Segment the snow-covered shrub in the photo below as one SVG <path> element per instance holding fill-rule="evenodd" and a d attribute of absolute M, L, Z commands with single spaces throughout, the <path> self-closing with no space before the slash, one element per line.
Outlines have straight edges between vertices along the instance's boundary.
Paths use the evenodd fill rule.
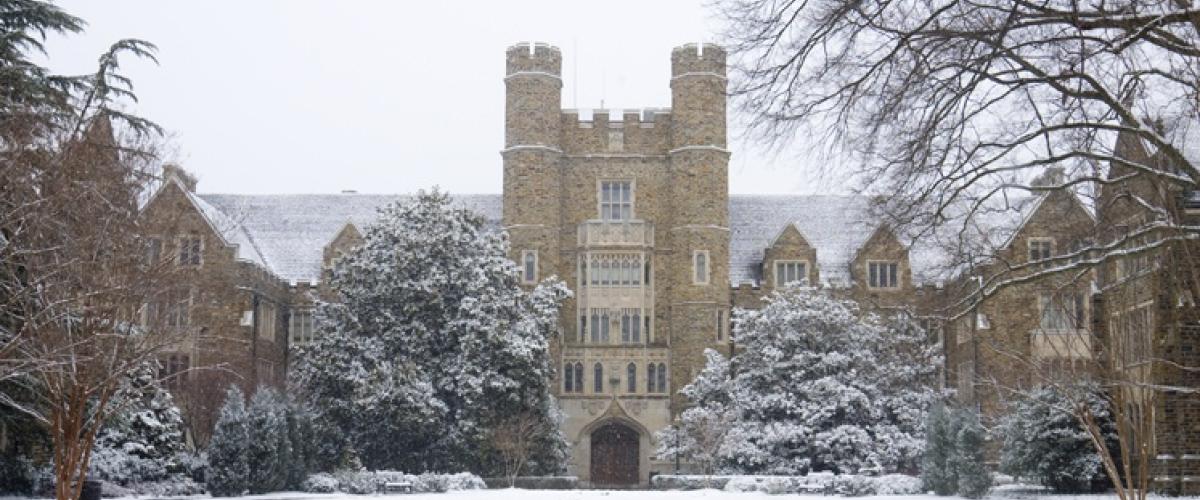
<path fill-rule="evenodd" d="M 235 384 L 228 391 L 208 447 L 209 466 L 207 480 L 209 492 L 214 496 L 238 496 L 248 489 L 250 466 L 248 462 L 249 424 L 242 391 Z"/>
<path fill-rule="evenodd" d="M 979 421 L 978 414 L 973 411 L 965 410 L 957 413 L 957 428 L 955 452 L 952 459 L 958 482 L 957 493 L 961 496 L 973 499 L 982 498 L 990 490 L 992 482 L 984 463 L 984 453 L 986 432 Z"/>
<path fill-rule="evenodd" d="M 157 380 L 157 363 L 145 363 L 122 380 L 123 399 L 110 403 L 120 410 L 105 424 L 95 440 L 89 466 L 89 475 L 95 479 L 129 487 L 142 483 L 174 480 L 173 476 L 182 476 L 183 472 L 177 458 L 184 448 L 182 416 L 171 395 Z"/>
<path fill-rule="evenodd" d="M 875 484 L 875 495 L 915 495 L 923 493 L 922 482 L 921 478 L 902 474 L 889 474 L 871 478 Z"/>
<path fill-rule="evenodd" d="M 1086 429 L 1082 426 L 1074 413 L 1075 403 L 1066 392 L 1083 402 L 1099 425 L 1110 449 L 1117 448 L 1116 428 L 1107 401 L 1098 395 L 1095 387 L 1071 387 L 1062 392 L 1046 386 L 1034 390 L 1011 406 L 1011 412 L 1003 418 L 999 427 L 999 433 L 1003 440 L 1000 469 L 1005 473 L 1035 480 L 1058 493 L 1082 493 L 1096 491 L 1107 486 L 1107 473 Z"/>
<path fill-rule="evenodd" d="M 874 478 L 860 475 L 845 475 L 839 477 L 835 483 L 834 492 L 840 495 L 855 497 L 873 495 L 877 493 L 877 485 Z"/>
<path fill-rule="evenodd" d="M 701 475 L 685 475 L 659 474 L 651 478 L 651 487 L 654 489 L 665 490 L 681 490 L 716 489 L 725 489 L 729 481 L 738 476 L 733 476 L 715 475 L 711 476 Z"/>
<path fill-rule="evenodd" d="M 685 454 L 700 463 L 715 462 L 717 471 L 793 475 L 825 470 L 844 473 L 870 468 L 886 471 L 915 469 L 924 445 L 924 414 L 938 395 L 934 387 L 939 359 L 924 331 L 907 315 L 899 313 L 885 317 L 861 310 L 855 302 L 834 297 L 827 292 L 794 287 L 772 293 L 763 309 L 735 311 L 735 332 L 743 348 L 730 363 L 714 352 L 707 354 L 707 365 L 696 380 L 683 389 L 691 408 L 682 416 L 678 451 L 673 436 L 659 435 L 659 459 Z M 735 374 L 729 374 L 729 363 L 739 367 Z"/>
<path fill-rule="evenodd" d="M 339 491 L 339 479 L 328 473 L 318 473 L 309 476 L 304 482 L 302 486 L 302 491 L 313 493 L 334 493 Z"/>
<path fill-rule="evenodd" d="M 454 206 L 446 195 L 435 192 L 381 208 L 376 223 L 366 228 L 363 243 L 336 262 L 328 282 L 342 300 L 317 305 L 317 340 L 299 349 L 292 376 L 322 421 L 330 424 L 366 467 L 373 469 L 434 470 L 467 470 L 499 473 L 498 455 L 490 442 L 491 430 L 514 415 L 527 411 L 551 422 L 549 399 L 555 367 L 549 355 L 549 342 L 558 330 L 559 306 L 571 291 L 553 277 L 531 291 L 522 290 L 505 235 L 486 228 L 482 218 Z M 521 471 L 533 474 L 557 473 L 564 467 L 566 443 L 555 424 L 535 438 L 535 453 Z"/>
<path fill-rule="evenodd" d="M 468 473 L 446 474 L 436 474 L 428 473 L 415 475 L 394 471 L 338 471 L 331 474 L 322 473 L 309 476 L 303 484 L 303 491 L 311 493 L 328 493 L 337 492 L 353 494 L 370 494 L 378 492 L 386 483 L 396 483 L 407 482 L 411 484 L 415 493 L 441 493 L 455 491 L 486 489 L 487 487 L 484 481 L 476 475 Z"/>

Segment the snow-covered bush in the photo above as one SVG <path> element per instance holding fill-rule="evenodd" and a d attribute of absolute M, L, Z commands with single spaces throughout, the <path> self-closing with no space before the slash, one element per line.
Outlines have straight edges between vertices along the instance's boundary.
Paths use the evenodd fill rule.
<path fill-rule="evenodd" d="M 289 406 L 279 393 L 270 388 L 259 388 L 252 397 L 247 412 L 247 424 L 249 443 L 246 450 L 248 463 L 247 488 L 251 494 L 258 494 L 286 489 L 289 485 L 285 483 L 288 478 L 286 467 L 293 459 L 288 424 Z"/>
<path fill-rule="evenodd" d="M 208 491 L 214 496 L 235 496 L 241 494 L 249 488 L 249 478 L 248 447 L 250 438 L 248 416 L 245 406 L 243 393 L 235 384 L 228 391 L 208 447 L 209 466 L 207 480 Z"/>
<path fill-rule="evenodd" d="M 900 313 L 885 317 L 861 310 L 855 302 L 833 297 L 827 292 L 795 287 L 772 293 L 763 309 L 735 311 L 735 332 L 743 348 L 732 361 L 739 369 L 730 376 L 726 361 L 714 352 L 707 353 L 708 363 L 697 379 L 682 390 L 691 408 L 681 416 L 679 450 L 672 435 L 659 434 L 659 459 L 684 455 L 699 463 L 714 462 L 708 469 L 717 471 L 793 475 L 825 470 L 848 474 L 869 468 L 887 471 L 915 469 L 924 444 L 924 415 L 938 393 L 933 389 L 939 360 L 924 331 L 909 317 Z"/>
<path fill-rule="evenodd" d="M 841 476 L 835 483 L 834 492 L 840 495 L 853 497 L 873 495 L 877 493 L 877 485 L 874 478 L 860 475 Z"/>
<path fill-rule="evenodd" d="M 1010 406 L 1010 413 L 1003 418 L 999 427 L 999 433 L 1003 440 L 1000 469 L 1007 474 L 1036 480 L 1058 493 L 1082 493 L 1096 491 L 1108 486 L 1108 477 L 1088 432 L 1081 424 L 1074 413 L 1076 405 L 1068 393 L 1086 405 L 1102 432 L 1110 449 L 1117 449 L 1117 439 L 1115 425 L 1107 401 L 1098 395 L 1094 387 L 1081 386 L 1056 390 L 1050 387 L 1037 388 Z"/>
<path fill-rule="evenodd" d="M 921 478 L 902 474 L 889 474 L 871 478 L 875 484 L 874 495 L 915 495 L 923 493 L 922 482 Z"/>
<path fill-rule="evenodd" d="M 329 283 L 341 300 L 317 305 L 317 340 L 299 350 L 292 375 L 323 423 L 328 424 L 365 466 L 372 469 L 501 471 L 499 455 L 491 444 L 492 429 L 513 416 L 529 411 L 550 423 L 554 417 L 548 412 L 554 368 L 549 355 L 549 342 L 558 329 L 559 305 L 571 292 L 554 277 L 528 292 L 521 288 L 505 235 L 486 228 L 482 218 L 454 206 L 446 195 L 435 192 L 381 208 L 377 222 L 366 228 L 363 243 L 336 262 Z M 546 425 L 547 432 L 537 435 L 526 474 L 559 473 L 565 463 L 565 442 L 556 425 Z"/>
<path fill-rule="evenodd" d="M 339 480 L 331 474 L 327 473 L 317 473 L 309 476 L 304 482 L 302 487 L 302 491 L 313 493 L 334 493 L 339 491 Z"/>
<path fill-rule="evenodd" d="M 439 493 L 457 491 L 486 489 L 487 487 L 483 480 L 476 475 L 468 473 L 446 474 L 435 474 L 429 473 L 413 475 L 395 471 L 338 471 L 333 473 L 320 473 L 309 476 L 303 483 L 303 491 L 311 493 L 328 493 L 337 492 L 353 494 L 370 494 L 378 492 L 384 484 L 407 482 L 411 484 L 415 493 Z"/>

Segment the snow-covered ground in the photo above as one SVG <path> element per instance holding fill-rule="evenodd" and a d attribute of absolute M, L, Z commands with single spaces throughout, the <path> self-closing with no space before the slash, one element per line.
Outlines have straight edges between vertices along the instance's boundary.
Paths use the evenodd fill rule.
<path fill-rule="evenodd" d="M 965 500 L 958 497 L 940 497 L 931 495 L 846 497 L 811 495 L 770 495 L 760 492 L 729 492 L 714 490 L 674 491 L 590 490 L 541 490 L 501 489 L 450 492 L 437 494 L 376 495 L 318 494 L 298 492 L 285 492 L 231 498 L 227 500 L 763 500 L 769 498 L 811 500 L 843 499 L 848 500 Z M 1116 494 L 1072 495 L 1057 495 L 1042 493 L 1030 488 L 999 487 L 987 496 L 988 500 L 1017 500 L 1028 499 L 1051 500 L 1112 500 L 1116 498 Z M 0 500 L 31 500 L 23 497 L 6 497 L 0 496 Z M 1173 497 L 1172 500 L 1199 500 L 1200 497 Z M 1166 498 L 1152 495 L 1151 498 Z M 204 496 L 187 498 L 208 498 Z"/>

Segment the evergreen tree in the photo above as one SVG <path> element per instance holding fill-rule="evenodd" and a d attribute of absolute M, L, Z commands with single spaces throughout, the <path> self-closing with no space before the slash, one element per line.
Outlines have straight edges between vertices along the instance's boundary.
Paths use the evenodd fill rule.
<path fill-rule="evenodd" d="M 253 494 L 257 494 L 282 490 L 287 481 L 287 464 L 293 460 L 287 417 L 288 406 L 282 397 L 273 389 L 264 387 L 257 390 L 252 397 L 247 412 L 247 430 L 249 438 L 246 450 L 246 460 L 248 464 L 247 489 Z"/>
<path fill-rule="evenodd" d="M 911 320 L 902 316 L 885 318 L 863 311 L 853 301 L 838 299 L 824 292 L 801 288 L 791 288 L 774 293 L 761 310 L 736 312 L 737 337 L 744 348 L 732 361 L 739 368 L 728 384 L 728 400 L 738 420 L 726 437 L 725 455 L 730 466 L 751 473 L 802 474 L 814 469 L 853 473 L 865 468 L 897 469 L 914 467 L 924 444 L 924 414 L 936 395 L 931 383 L 938 367 L 935 349 Z"/>
<path fill-rule="evenodd" d="M 928 413 L 926 431 L 926 443 L 921 472 L 923 487 L 926 491 L 932 491 L 938 495 L 946 496 L 954 494 L 958 488 L 958 480 L 951 462 L 955 453 L 956 439 L 948 411 L 942 403 L 934 404 Z"/>
<path fill-rule="evenodd" d="M 1095 387 L 1081 386 L 1057 390 L 1051 387 L 1036 388 L 1025 397 L 1013 403 L 1011 412 L 1002 419 L 999 429 L 1004 441 L 1001 457 L 1001 471 L 1014 476 L 1034 479 L 1058 493 L 1085 493 L 1107 486 L 1108 477 L 1090 436 L 1079 421 L 1074 412 L 1085 406 L 1100 425 L 1110 449 L 1116 449 L 1117 441 L 1115 425 L 1107 401 L 1099 396 Z"/>
<path fill-rule="evenodd" d="M 485 227 L 483 219 L 453 205 L 447 195 L 435 192 L 382 208 L 377 222 L 366 229 L 363 244 L 337 261 L 329 283 L 340 297 L 337 302 L 320 304 L 316 313 L 319 339 L 299 351 L 293 375 L 321 422 L 344 436 L 350 453 L 370 468 L 389 468 L 411 471 L 464 469 L 484 473 L 496 471 L 497 464 L 489 462 L 488 442 L 493 428 L 512 416 L 531 411 L 551 421 L 550 382 L 554 368 L 549 357 L 549 341 L 557 331 L 558 308 L 570 291 L 555 279 L 526 292 L 520 288 L 505 236 Z M 565 444 L 555 426 L 545 426 L 555 429 L 539 449 L 548 452 L 534 461 L 559 470 Z"/>
<path fill-rule="evenodd" d="M 952 458 L 952 463 L 958 483 L 956 492 L 961 496 L 974 499 L 981 498 L 988 492 L 992 483 L 991 477 L 985 466 L 985 458 L 984 453 L 986 432 L 980 423 L 977 412 L 971 410 L 961 410 L 956 413 L 956 428 L 955 453 Z"/>
<path fill-rule="evenodd" d="M 93 476 L 124 485 L 165 479 L 170 474 L 182 471 L 177 457 L 185 448 L 182 417 L 169 392 L 161 386 L 157 378 L 158 364 L 151 362 L 126 375 L 121 392 L 124 398 L 114 404 L 120 409 L 96 437 L 89 471 Z"/>
<path fill-rule="evenodd" d="M 209 445 L 208 453 L 209 461 L 207 484 L 210 493 L 214 496 L 238 496 L 249 488 L 250 465 L 248 461 L 249 439 L 250 441 L 249 422 L 242 391 L 235 384 L 228 391 Z"/>

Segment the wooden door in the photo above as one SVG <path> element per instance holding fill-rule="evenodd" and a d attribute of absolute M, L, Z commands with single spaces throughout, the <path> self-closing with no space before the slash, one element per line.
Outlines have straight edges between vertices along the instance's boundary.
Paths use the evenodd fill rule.
<path fill-rule="evenodd" d="M 638 484 L 639 470 L 639 441 L 637 432 L 627 426 L 617 423 L 610 423 L 594 431 L 591 436 L 591 482 L 596 485 L 624 486 Z"/>

